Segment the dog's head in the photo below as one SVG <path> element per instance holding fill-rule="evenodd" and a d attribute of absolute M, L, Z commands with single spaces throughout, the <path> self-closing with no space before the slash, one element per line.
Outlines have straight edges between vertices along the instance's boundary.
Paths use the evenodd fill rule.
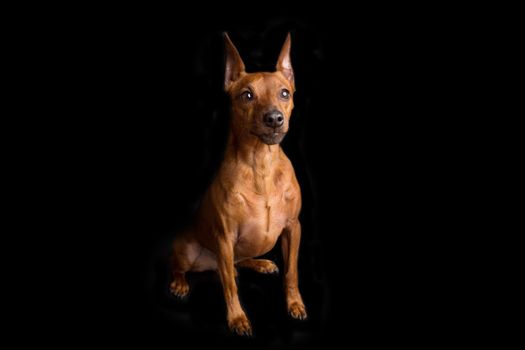
<path fill-rule="evenodd" d="M 227 35 L 225 33 L 226 57 L 226 62 L 224 88 L 231 98 L 232 118 L 232 128 L 234 133 L 243 137 L 256 137 L 266 144 L 271 145 L 281 143 L 288 130 L 290 117 L 293 107 L 293 94 L 295 90 L 293 71 L 290 58 L 290 49 L 291 43 L 290 34 L 288 34 L 278 59 L 275 72 L 267 72 L 247 73 L 243 62 L 238 51 Z"/>

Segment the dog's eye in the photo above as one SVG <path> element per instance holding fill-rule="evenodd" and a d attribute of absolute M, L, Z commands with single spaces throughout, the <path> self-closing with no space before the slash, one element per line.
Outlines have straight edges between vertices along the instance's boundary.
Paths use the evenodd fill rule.
<path fill-rule="evenodd" d="M 280 93 L 280 97 L 283 99 L 288 100 L 290 96 L 290 92 L 286 89 L 282 89 Z"/>
<path fill-rule="evenodd" d="M 254 96 L 253 95 L 250 91 L 246 91 L 241 94 L 241 98 L 246 101 L 250 101 L 253 100 Z"/>

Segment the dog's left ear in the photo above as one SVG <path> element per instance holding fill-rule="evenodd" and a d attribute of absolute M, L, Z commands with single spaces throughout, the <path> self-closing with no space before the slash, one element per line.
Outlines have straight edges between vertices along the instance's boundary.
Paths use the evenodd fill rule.
<path fill-rule="evenodd" d="M 294 80 L 294 76 L 293 69 L 291 63 L 290 53 L 291 45 L 291 37 L 290 33 L 288 33 L 284 44 L 281 50 L 276 67 L 276 70 L 281 72 L 290 82 L 295 89 Z"/>

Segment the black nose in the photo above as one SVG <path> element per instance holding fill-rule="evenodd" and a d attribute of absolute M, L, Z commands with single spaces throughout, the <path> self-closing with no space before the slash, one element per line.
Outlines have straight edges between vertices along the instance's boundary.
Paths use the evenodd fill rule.
<path fill-rule="evenodd" d="M 284 122 L 284 119 L 283 114 L 279 111 L 275 110 L 270 112 L 269 112 L 264 115 L 263 120 L 266 126 L 274 128 L 282 126 Z"/>

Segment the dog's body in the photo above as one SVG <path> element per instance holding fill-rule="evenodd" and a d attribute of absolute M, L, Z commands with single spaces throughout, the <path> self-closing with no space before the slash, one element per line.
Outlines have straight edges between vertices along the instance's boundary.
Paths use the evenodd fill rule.
<path fill-rule="evenodd" d="M 246 73 L 238 51 L 226 35 L 226 62 L 225 89 L 231 98 L 232 112 L 229 137 L 225 157 L 218 174 L 205 195 L 198 213 L 198 219 L 190 230 L 183 233 L 174 240 L 172 259 L 173 282 L 170 287 L 173 294 L 184 297 L 190 289 L 183 274 L 190 271 L 218 270 L 226 298 L 228 323 L 231 329 L 239 334 L 251 334 L 251 326 L 239 302 L 235 278 L 236 274 L 235 266 L 250 268 L 263 273 L 273 273 L 278 271 L 277 266 L 269 260 L 252 259 L 271 251 L 280 236 L 285 266 L 285 288 L 288 310 L 293 318 L 306 319 L 306 311 L 298 287 L 297 263 L 301 228 L 298 218 L 301 206 L 300 188 L 291 163 L 279 145 L 288 130 L 289 119 L 293 108 L 292 94 L 295 90 L 293 72 L 290 61 L 290 36 L 288 35 L 280 55 L 275 72 Z"/>

